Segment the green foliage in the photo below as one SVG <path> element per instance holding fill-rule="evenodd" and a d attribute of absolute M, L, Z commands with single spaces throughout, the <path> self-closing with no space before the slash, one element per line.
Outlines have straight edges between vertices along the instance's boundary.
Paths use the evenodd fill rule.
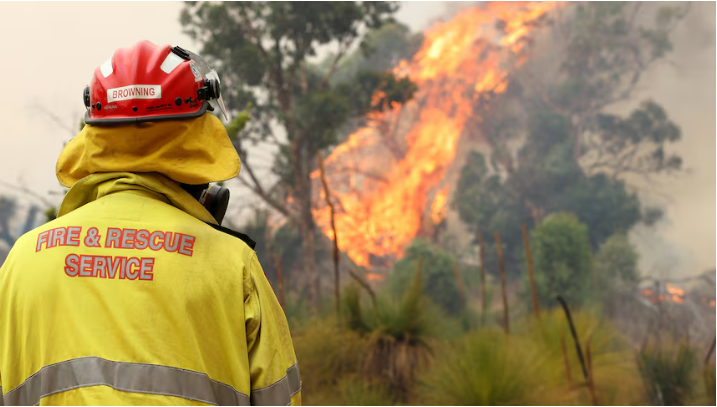
<path fill-rule="evenodd" d="M 380 296 L 368 325 L 371 332 L 390 338 L 396 341 L 407 341 L 413 344 L 426 346 L 425 338 L 436 334 L 435 327 L 432 323 L 432 316 L 439 316 L 427 301 L 414 289 L 409 289 L 401 299 L 393 296 Z"/>
<path fill-rule="evenodd" d="M 407 283 L 405 291 L 400 295 L 395 295 L 390 290 L 379 292 L 375 302 L 369 307 L 362 301 L 358 287 L 350 286 L 344 290 L 343 299 L 344 311 L 347 327 L 353 331 L 370 335 L 375 338 L 383 338 L 395 342 L 405 342 L 409 344 L 426 347 L 428 338 L 438 337 L 457 332 L 455 325 L 450 322 L 444 323 L 436 322 L 442 320 L 442 313 L 431 301 L 420 293 L 416 284 L 420 284 L 421 278 L 417 280 L 414 274 L 414 281 Z"/>
<path fill-rule="evenodd" d="M 585 302 L 590 296 L 592 284 L 592 267 L 591 250 L 586 226 L 578 221 L 574 214 L 558 213 L 546 217 L 543 221 L 532 233 L 531 245 L 535 267 L 535 278 L 539 299 L 545 305 L 555 305 L 555 295 L 561 295 L 571 303 L 576 304 Z"/>
<path fill-rule="evenodd" d="M 384 25 L 378 29 L 367 32 L 363 40 L 361 49 L 354 52 L 341 62 L 332 80 L 336 84 L 349 82 L 362 71 L 386 72 L 394 67 L 398 61 L 411 58 L 420 47 L 423 41 L 423 37 L 421 33 L 412 34 L 407 26 L 397 22 L 393 22 Z M 331 62 L 327 60 L 324 64 L 328 66 Z"/>
<path fill-rule="evenodd" d="M 661 342 L 647 344 L 641 349 L 638 358 L 641 373 L 644 381 L 648 399 L 655 405 L 686 405 L 695 394 L 697 381 L 696 368 L 699 364 L 696 351 L 686 343 L 678 343 L 674 344 Z"/>
<path fill-rule="evenodd" d="M 642 383 L 630 340 L 620 332 L 616 326 L 591 309 L 577 309 L 573 307 L 572 316 L 576 332 L 586 359 L 589 344 L 597 400 L 599 405 L 645 405 L 641 392 Z M 567 320 L 561 307 L 543 312 L 540 321 L 532 318 L 517 323 L 514 330 L 516 337 L 529 338 L 528 345 L 535 352 L 545 357 L 545 368 L 542 372 L 541 386 L 558 387 L 544 393 L 548 400 L 536 400 L 531 396 L 528 404 L 591 405 L 591 400 Z"/>
<path fill-rule="evenodd" d="M 503 332 L 496 328 L 471 334 L 445 347 L 436 361 L 420 378 L 423 385 L 419 390 L 419 399 L 427 405 L 509 405 L 532 404 L 542 401 L 538 392 L 538 378 L 542 378 L 541 369 L 543 360 L 537 352 L 527 352 L 523 341 L 513 338 L 508 342 Z"/>
<path fill-rule="evenodd" d="M 341 396 L 342 405 L 353 406 L 383 406 L 394 405 L 398 401 L 396 395 L 386 383 L 379 380 L 362 379 L 354 377 L 350 377 L 341 381 L 338 385 Z"/>
<path fill-rule="evenodd" d="M 491 143 L 490 167 L 482 155 L 475 152 L 470 154 L 458 182 L 452 205 L 471 229 L 477 226 L 487 235 L 498 229 L 504 244 L 507 273 L 519 271 L 523 266 L 521 223 L 525 222 L 530 228 L 552 213 L 571 212 L 588 227 L 590 242 L 595 249 L 614 233 L 627 233 L 636 223 L 654 224 L 662 213 L 649 207 L 641 211 L 639 199 L 618 177 L 627 173 L 646 175 L 678 170 L 682 164 L 681 157 L 668 152 L 668 145 L 681 139 L 681 131 L 660 105 L 648 99 L 626 117 L 605 113 L 606 108 L 614 103 L 628 99 L 644 71 L 671 50 L 670 32 L 684 15 L 684 7 L 656 7 L 654 24 L 641 25 L 648 10 L 638 3 L 615 3 L 595 2 L 576 4 L 562 21 L 557 21 L 556 33 L 563 40 L 557 44 L 557 54 L 545 53 L 557 62 L 555 75 L 542 77 L 539 84 L 524 78 L 497 102 L 480 130 Z M 497 268 L 492 239 L 486 239 L 486 264 L 493 273 Z M 514 158 L 508 143 L 520 134 L 526 135 Z"/>
<path fill-rule="evenodd" d="M 649 26 L 640 26 L 635 18 L 636 14 L 642 12 L 640 4 L 623 2 L 615 3 L 598 2 L 579 4 L 575 9 L 575 15 L 565 27 L 566 38 L 565 55 L 561 68 L 566 77 L 562 84 L 558 89 L 562 97 L 557 99 L 563 106 L 578 110 L 587 110 L 594 106 L 596 102 L 606 102 L 631 88 L 648 65 L 666 55 L 672 48 L 669 36 L 671 29 L 684 16 L 683 11 L 684 7 L 661 7 L 656 11 L 656 23 Z"/>
<path fill-rule="evenodd" d="M 712 363 L 704 367 L 704 371 L 705 391 L 706 395 L 705 400 L 705 405 L 716 405 L 717 390 L 716 371 L 715 363 Z"/>
<path fill-rule="evenodd" d="M 646 100 L 626 118 L 610 114 L 598 114 L 591 129 L 594 130 L 599 141 L 594 147 L 595 152 L 595 159 L 588 165 L 591 170 L 611 169 L 615 174 L 630 171 L 638 171 L 644 173 L 654 173 L 675 171 L 680 169 L 683 161 L 677 154 L 668 154 L 665 150 L 666 143 L 675 143 L 681 139 L 681 131 L 677 125 L 670 120 L 662 107 L 653 101 Z"/>
<path fill-rule="evenodd" d="M 240 131 L 244 129 L 251 118 L 251 112 L 252 106 L 250 102 L 246 107 L 245 110 L 237 114 L 236 116 L 226 127 L 227 132 L 231 140 L 236 140 L 238 136 Z"/>
<path fill-rule="evenodd" d="M 418 88 L 416 84 L 412 82 L 406 77 L 398 79 L 391 73 L 381 73 L 369 71 L 362 71 L 357 74 L 355 81 L 352 86 L 347 88 L 354 105 L 355 111 L 362 115 L 370 111 L 380 111 L 389 110 L 406 101 L 412 99 Z M 374 95 L 380 95 L 382 96 L 374 100 Z"/>
<path fill-rule="evenodd" d="M 344 301 L 347 318 L 347 326 L 350 330 L 361 333 L 365 337 L 369 338 L 369 346 L 365 354 L 365 372 L 373 372 L 381 376 L 402 399 L 406 398 L 407 393 L 412 385 L 416 372 L 426 364 L 431 354 L 430 338 L 443 336 L 452 331 L 451 322 L 446 322 L 436 307 L 425 297 L 421 296 L 421 272 L 417 268 L 414 272 L 413 283 L 406 285 L 407 289 L 402 295 L 397 296 L 390 292 L 384 291 L 376 298 L 368 312 L 364 312 L 357 288 L 350 288 L 344 297 Z"/>
<path fill-rule="evenodd" d="M 520 165 L 508 172 L 507 178 L 503 182 L 499 172 L 490 171 L 483 156 L 476 152 L 471 152 L 459 178 L 452 205 L 458 212 L 462 220 L 473 227 L 478 226 L 485 232 L 487 269 L 495 272 L 498 268 L 491 231 L 499 230 L 504 247 L 506 267 L 509 274 L 519 272 L 524 266 L 524 251 L 520 224 L 524 222 L 530 227 L 547 215 L 559 212 L 570 212 L 575 214 L 581 222 L 587 225 L 591 245 L 596 248 L 610 236 L 618 232 L 626 232 L 642 219 L 639 201 L 636 194 L 629 192 L 623 181 L 600 174 L 588 176 L 572 158 L 574 141 L 569 136 L 567 123 L 562 116 L 545 110 L 538 110 L 528 120 L 530 131 L 525 143 L 518 152 L 517 161 Z"/>
<path fill-rule="evenodd" d="M 566 186 L 562 194 L 549 206 L 552 211 L 564 211 L 574 213 L 581 221 L 589 226 L 590 241 L 594 248 L 610 236 L 616 233 L 626 233 L 641 220 L 640 203 L 636 194 L 628 192 L 624 181 L 608 177 L 604 174 L 598 174 L 589 177 L 581 176 L 573 184 Z"/>
<path fill-rule="evenodd" d="M 394 293 L 400 297 L 401 293 L 409 286 L 416 271 L 420 258 L 423 262 L 421 268 L 422 278 L 422 293 L 443 309 L 447 313 L 451 315 L 458 315 L 465 308 L 465 300 L 461 295 L 453 270 L 456 265 L 452 256 L 446 252 L 432 245 L 425 240 L 417 239 L 407 248 L 404 257 L 396 263 L 393 272 L 390 276 L 388 283 Z"/>
<path fill-rule="evenodd" d="M 43 213 L 46 222 L 49 222 L 57 218 L 57 214 L 58 208 L 57 208 L 53 206 L 45 210 Z"/>
<path fill-rule="evenodd" d="M 302 374 L 302 403 L 308 405 L 336 405 L 341 403 L 342 396 L 338 385 L 343 378 L 351 377 L 362 370 L 362 365 L 368 346 L 368 338 L 364 338 L 355 332 L 341 328 L 333 318 L 315 319 L 306 321 L 302 324 L 292 328 L 292 339 L 297 358 L 300 362 Z"/>
<path fill-rule="evenodd" d="M 681 165 L 681 157 L 665 153 L 665 145 L 680 139 L 680 129 L 669 120 L 661 106 L 648 100 L 626 118 L 604 113 L 603 109 L 617 102 L 629 99 L 640 78 L 650 65 L 666 56 L 672 49 L 669 33 L 684 16 L 687 8 L 666 6 L 656 8 L 653 21 L 635 17 L 648 11 L 639 3 L 618 2 L 614 3 L 594 2 L 577 5 L 574 16 L 562 29 L 566 44 L 563 50 L 563 59 L 558 79 L 549 89 L 552 108 L 574 122 L 571 138 L 581 142 L 574 158 L 592 172 L 609 172 L 615 174 L 626 172 L 646 174 L 677 170 Z M 649 23 L 641 26 L 640 21 Z"/>
<path fill-rule="evenodd" d="M 457 184 L 455 197 L 452 203 L 452 208 L 458 211 L 463 221 L 472 225 L 480 225 L 487 230 L 499 229 L 501 219 L 509 217 L 507 213 L 500 213 L 511 209 L 505 207 L 509 198 L 501 190 L 502 186 L 500 178 L 497 174 L 490 175 L 484 156 L 476 151 L 471 151 L 467 157 L 466 164 L 461 170 L 461 174 Z"/>
<path fill-rule="evenodd" d="M 625 234 L 615 234 L 605 241 L 600 247 L 596 256 L 596 264 L 599 280 L 598 285 L 602 294 L 607 296 L 615 290 L 619 288 L 634 288 L 638 282 L 639 278 L 637 267 L 639 257 L 636 248 L 630 242 L 628 238 Z"/>
<path fill-rule="evenodd" d="M 519 321 L 514 327 L 512 334 L 508 339 L 502 330 L 492 327 L 466 335 L 456 341 L 448 342 L 438 349 L 434 362 L 419 378 L 421 384 L 417 392 L 417 400 L 427 405 L 589 405 L 591 401 L 563 312 L 558 309 L 543 313 L 540 321 L 533 319 Z M 589 343 L 598 404 L 603 405 L 640 405 L 645 403 L 640 397 L 641 382 L 629 342 L 612 324 L 586 312 L 573 312 L 575 326 L 584 353 Z M 567 361 L 570 371 L 569 380 L 560 339 L 565 340 Z"/>

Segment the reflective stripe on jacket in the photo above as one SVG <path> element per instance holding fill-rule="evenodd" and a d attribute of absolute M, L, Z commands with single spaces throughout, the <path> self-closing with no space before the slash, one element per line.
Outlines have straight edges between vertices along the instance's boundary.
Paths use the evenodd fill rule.
<path fill-rule="evenodd" d="M 300 404 L 301 381 L 286 318 L 262 270 L 254 251 L 238 238 L 219 231 L 174 206 L 159 192 L 138 186 L 134 189 L 106 190 L 104 195 L 24 235 L 17 241 L 0 270 L 0 402 L 7 405 L 277 405 Z"/>

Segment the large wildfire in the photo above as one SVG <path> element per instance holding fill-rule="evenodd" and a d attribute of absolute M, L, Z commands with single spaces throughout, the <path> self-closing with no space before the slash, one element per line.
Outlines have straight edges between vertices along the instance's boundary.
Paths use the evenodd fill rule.
<path fill-rule="evenodd" d="M 392 71 L 398 76 L 408 76 L 419 88 L 412 101 L 403 106 L 393 106 L 382 113 L 372 113 L 367 118 L 367 125 L 352 134 L 327 157 L 325 164 L 332 199 L 336 208 L 336 228 L 341 249 L 357 264 L 369 268 L 401 255 L 412 239 L 441 223 L 445 216 L 451 186 L 444 180 L 447 168 L 456 155 L 456 147 L 466 124 L 479 122 L 475 107 L 506 91 L 511 70 L 526 61 L 525 49 L 535 22 L 556 6 L 554 2 L 497 2 L 465 10 L 450 21 L 439 23 L 426 32 L 423 45 L 410 61 L 401 61 Z M 329 238 L 333 238 L 329 211 L 320 188 L 315 188 L 317 208 L 314 213 L 317 224 Z M 317 183 L 318 172 L 311 175 Z M 383 100 L 378 93 L 373 100 Z"/>

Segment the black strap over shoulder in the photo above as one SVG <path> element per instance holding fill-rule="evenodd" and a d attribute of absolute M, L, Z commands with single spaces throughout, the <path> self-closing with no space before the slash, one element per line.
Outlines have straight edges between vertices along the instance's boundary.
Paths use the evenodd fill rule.
<path fill-rule="evenodd" d="M 253 251 L 257 243 L 247 235 L 230 229 L 216 224 L 206 223 L 210 226 L 217 230 L 235 237 L 241 240 L 247 244 Z"/>

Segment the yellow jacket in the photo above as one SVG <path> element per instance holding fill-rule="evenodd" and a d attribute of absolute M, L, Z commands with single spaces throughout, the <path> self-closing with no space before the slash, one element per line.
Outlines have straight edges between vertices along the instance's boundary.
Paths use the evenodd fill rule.
<path fill-rule="evenodd" d="M 0 271 L 0 404 L 11 405 L 275 405 L 300 404 L 301 381 L 286 318 L 251 247 L 240 238 L 220 230 L 206 210 L 172 181 L 158 173 L 109 173 L 90 174 L 75 183 L 63 202 L 59 218 L 25 234 L 16 242 Z"/>

